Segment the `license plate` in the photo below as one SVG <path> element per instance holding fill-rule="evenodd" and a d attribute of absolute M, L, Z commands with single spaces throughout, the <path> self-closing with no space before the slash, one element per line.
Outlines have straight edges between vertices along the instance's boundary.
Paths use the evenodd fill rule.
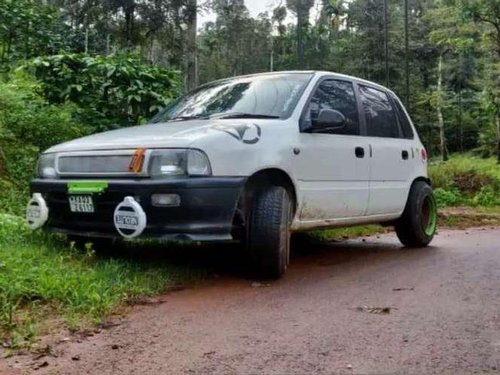
<path fill-rule="evenodd" d="M 88 195 L 71 195 L 73 196 L 69 196 L 69 203 L 71 212 L 80 213 L 93 213 L 94 211 L 94 205 L 93 201 L 92 196 Z"/>

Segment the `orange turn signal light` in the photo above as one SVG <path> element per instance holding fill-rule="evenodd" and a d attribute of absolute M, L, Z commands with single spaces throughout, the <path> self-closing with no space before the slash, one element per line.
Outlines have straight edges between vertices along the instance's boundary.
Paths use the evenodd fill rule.
<path fill-rule="evenodd" d="M 133 173 L 138 173 L 142 170 L 145 158 L 145 154 L 146 150 L 143 148 L 141 148 L 136 150 L 133 156 L 129 166 L 129 171 Z"/>

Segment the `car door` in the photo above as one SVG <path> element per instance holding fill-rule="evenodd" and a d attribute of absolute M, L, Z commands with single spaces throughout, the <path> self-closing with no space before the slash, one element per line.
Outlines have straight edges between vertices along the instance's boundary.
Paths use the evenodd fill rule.
<path fill-rule="evenodd" d="M 367 215 L 395 214 L 401 212 L 405 207 L 409 186 L 409 180 L 412 170 L 412 160 L 415 156 L 412 150 L 410 140 L 404 139 L 393 104 L 385 90 L 361 84 L 358 86 L 366 123 L 366 133 L 370 146 L 370 194 Z"/>
<path fill-rule="evenodd" d="M 356 217 L 364 215 L 367 207 L 369 195 L 369 175 L 368 142 L 366 138 L 360 136 L 360 119 L 359 108 L 352 82 L 330 78 L 325 78 L 317 85 L 304 111 L 301 121 L 301 132 L 299 136 L 300 153 L 294 160 L 294 173 L 298 181 L 301 199 L 299 219 L 303 221 Z M 345 126 L 338 129 L 327 129 L 320 131 L 311 131 L 311 125 L 317 119 L 320 109 L 332 109 L 340 112 L 346 117 Z"/>

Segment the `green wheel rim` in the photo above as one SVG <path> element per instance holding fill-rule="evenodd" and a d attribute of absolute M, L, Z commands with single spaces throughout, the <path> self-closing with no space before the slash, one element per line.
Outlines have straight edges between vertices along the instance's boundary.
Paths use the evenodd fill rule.
<path fill-rule="evenodd" d="M 437 207 L 434 195 L 430 194 L 432 195 L 425 197 L 422 207 L 422 223 L 424 231 L 427 236 L 432 236 L 435 234 L 437 226 Z"/>

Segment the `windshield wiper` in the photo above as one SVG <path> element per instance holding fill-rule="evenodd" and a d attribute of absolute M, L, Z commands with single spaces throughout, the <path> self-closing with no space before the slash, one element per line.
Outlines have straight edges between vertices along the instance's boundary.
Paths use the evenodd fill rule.
<path fill-rule="evenodd" d="M 243 113 L 232 113 L 222 114 L 219 116 L 217 116 L 217 118 L 224 119 L 233 119 L 242 118 L 242 119 L 246 118 L 267 119 L 279 119 L 280 117 L 278 116 L 262 114 L 245 113 L 241 112 Z"/>
<path fill-rule="evenodd" d="M 177 116 L 170 119 L 168 120 L 171 121 L 185 121 L 197 119 L 209 119 L 210 117 L 209 115 L 205 115 L 197 114 L 199 115 L 183 116 Z"/>

